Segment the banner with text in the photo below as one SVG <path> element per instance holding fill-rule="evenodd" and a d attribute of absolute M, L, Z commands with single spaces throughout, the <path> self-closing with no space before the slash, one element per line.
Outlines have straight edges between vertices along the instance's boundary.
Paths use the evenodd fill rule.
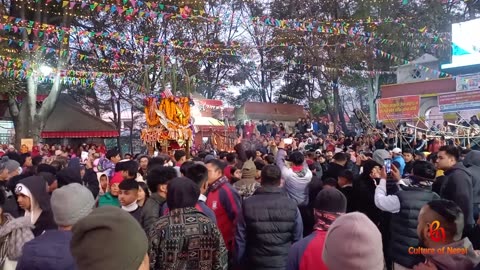
<path fill-rule="evenodd" d="M 476 73 L 478 74 L 474 74 L 462 75 L 456 76 L 456 90 L 457 92 L 466 91 L 480 90 L 480 73 Z"/>
<path fill-rule="evenodd" d="M 387 120 L 400 120 L 416 118 L 418 117 L 420 106 L 420 96 L 405 96 L 401 97 L 387 98 L 382 98 L 377 100 L 377 119 L 382 121 Z"/>
<path fill-rule="evenodd" d="M 439 108 L 441 113 L 450 112 L 455 112 L 469 110 L 473 110 L 480 109 L 480 91 L 462 91 L 464 92 L 459 92 L 444 94 L 438 96 L 438 102 Z"/>

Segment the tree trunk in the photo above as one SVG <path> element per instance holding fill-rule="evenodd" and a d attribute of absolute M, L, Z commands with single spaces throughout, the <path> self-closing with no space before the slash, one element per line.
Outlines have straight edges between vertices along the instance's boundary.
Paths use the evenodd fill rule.
<path fill-rule="evenodd" d="M 342 102 L 340 97 L 338 83 L 338 78 L 335 78 L 333 81 L 333 86 L 334 100 L 336 111 L 338 115 L 338 119 L 341 123 L 342 130 L 346 132 L 347 128 L 345 120 L 343 108 L 341 102 Z M 336 122 L 334 121 L 335 126 L 337 126 L 338 122 L 339 121 Z"/>
<path fill-rule="evenodd" d="M 130 152 L 132 155 L 133 156 L 134 149 L 133 148 L 133 132 L 134 114 L 134 109 L 133 104 L 130 109 L 131 115 L 131 121 L 129 129 L 130 134 L 129 135 Z"/>

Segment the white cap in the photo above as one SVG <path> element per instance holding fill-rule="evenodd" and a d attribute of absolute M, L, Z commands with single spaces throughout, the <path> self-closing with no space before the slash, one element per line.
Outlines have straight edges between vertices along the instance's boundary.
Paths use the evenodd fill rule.
<path fill-rule="evenodd" d="M 392 151 L 392 153 L 398 154 L 402 153 L 402 150 L 401 149 L 397 147 L 398 148 L 394 148 Z"/>

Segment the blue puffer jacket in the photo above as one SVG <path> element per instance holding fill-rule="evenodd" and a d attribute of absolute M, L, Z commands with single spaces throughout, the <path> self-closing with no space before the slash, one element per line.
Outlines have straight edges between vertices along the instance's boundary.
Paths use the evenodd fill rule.
<path fill-rule="evenodd" d="M 70 242 L 73 234 L 69 231 L 49 230 L 31 241 L 25 244 L 23 249 L 23 253 L 21 257 L 18 261 L 17 270 L 43 270 L 47 269 L 52 270 L 73 270 L 77 269 L 75 262 L 70 252 Z"/>

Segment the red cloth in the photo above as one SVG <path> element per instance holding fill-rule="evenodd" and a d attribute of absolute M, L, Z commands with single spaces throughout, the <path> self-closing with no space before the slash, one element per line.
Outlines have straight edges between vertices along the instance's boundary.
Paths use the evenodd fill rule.
<path fill-rule="evenodd" d="M 119 184 L 124 180 L 122 174 L 122 172 L 115 172 L 113 176 L 110 180 L 109 182 L 110 186 L 114 184 Z"/>
<path fill-rule="evenodd" d="M 40 152 L 38 146 L 34 146 L 32 147 L 31 156 L 34 157 L 39 156 L 40 154 Z"/>
<path fill-rule="evenodd" d="M 231 181 L 232 175 L 231 176 L 231 171 L 232 165 L 227 165 L 224 169 L 224 175 L 229 179 L 227 180 Z"/>
<path fill-rule="evenodd" d="M 237 217 L 241 212 L 241 198 L 235 189 L 227 182 L 219 185 L 208 193 L 206 205 L 215 213 L 217 221 L 217 225 L 223 237 L 226 247 L 228 251 L 233 251 L 235 230 Z"/>
<path fill-rule="evenodd" d="M 315 236 L 306 243 L 307 245 L 302 255 L 301 256 L 298 270 L 328 270 L 327 266 L 324 263 L 322 259 L 323 251 L 323 246 L 327 235 L 327 231 L 320 231 L 318 230 L 311 234 Z M 303 244 L 300 240 L 299 245 Z"/>

